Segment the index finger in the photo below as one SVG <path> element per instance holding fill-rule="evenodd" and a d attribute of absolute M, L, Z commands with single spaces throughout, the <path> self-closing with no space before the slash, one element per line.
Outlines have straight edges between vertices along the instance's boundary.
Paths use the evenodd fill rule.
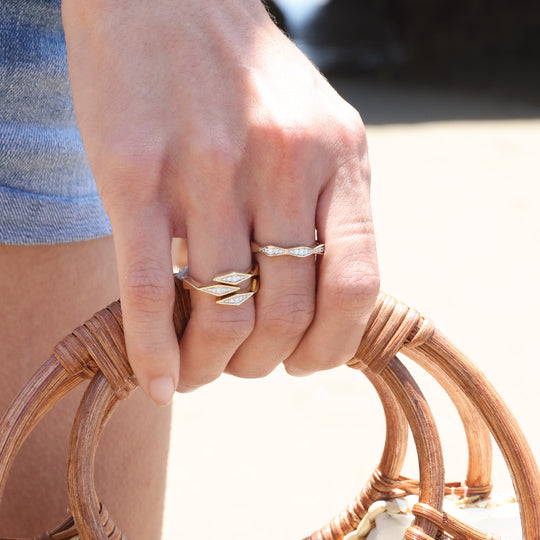
<path fill-rule="evenodd" d="M 143 213 L 132 209 L 113 224 L 125 336 L 129 361 L 143 391 L 159 405 L 166 405 L 173 396 L 178 381 L 179 361 L 179 347 L 173 323 L 174 289 L 171 254 L 171 234 L 167 216 L 157 209 L 145 208 Z"/>

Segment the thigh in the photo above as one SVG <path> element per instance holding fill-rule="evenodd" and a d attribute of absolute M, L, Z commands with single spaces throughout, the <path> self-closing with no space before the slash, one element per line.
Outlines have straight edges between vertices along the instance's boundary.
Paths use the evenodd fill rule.
<path fill-rule="evenodd" d="M 0 246 L 0 413 L 4 410 L 20 388 L 41 363 L 49 356 L 54 344 L 91 315 L 118 297 L 115 260 L 112 237 L 97 240 L 48 246 Z M 170 408 L 158 408 L 137 390 L 133 396 L 121 404 L 105 431 L 96 464 L 96 481 L 99 493 L 117 523 L 132 540 L 160 537 L 170 425 Z M 70 428 L 82 389 L 78 389 L 45 417 L 24 445 L 11 471 L 0 508 L 0 536 L 32 537 L 54 527 L 65 517 L 68 504 L 66 489 L 66 463 Z"/>

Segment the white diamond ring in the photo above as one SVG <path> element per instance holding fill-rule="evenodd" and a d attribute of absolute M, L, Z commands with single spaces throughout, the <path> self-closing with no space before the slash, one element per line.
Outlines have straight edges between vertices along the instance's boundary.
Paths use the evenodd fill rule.
<path fill-rule="evenodd" d="M 266 245 L 262 246 L 256 242 L 252 241 L 251 244 L 251 249 L 253 253 L 261 253 L 270 257 L 283 256 L 287 255 L 299 258 L 304 258 L 313 255 L 322 255 L 325 251 L 325 244 L 316 244 L 310 247 L 302 246 L 287 248 L 271 245 Z"/>
<path fill-rule="evenodd" d="M 243 303 L 253 296 L 257 292 L 259 285 L 259 270 L 258 265 L 253 265 L 246 272 L 238 272 L 234 271 L 214 277 L 211 283 L 202 284 L 189 276 L 187 267 L 183 269 L 179 276 L 182 280 L 183 288 L 199 291 L 216 297 L 216 303 L 224 305 L 239 305 Z"/>

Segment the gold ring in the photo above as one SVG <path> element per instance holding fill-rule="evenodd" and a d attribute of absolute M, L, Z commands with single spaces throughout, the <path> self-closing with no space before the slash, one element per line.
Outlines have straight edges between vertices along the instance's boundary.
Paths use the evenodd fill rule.
<path fill-rule="evenodd" d="M 249 299 L 257 292 L 259 284 L 259 270 L 258 265 L 253 265 L 245 272 L 240 272 L 234 271 L 214 277 L 211 283 L 203 284 L 200 283 L 188 275 L 187 267 L 182 271 L 181 277 L 184 289 L 196 290 L 216 297 L 216 303 L 224 305 L 240 305 Z"/>
<path fill-rule="evenodd" d="M 260 246 L 257 242 L 251 241 L 251 249 L 253 253 L 261 253 L 269 257 L 284 256 L 286 255 L 300 258 L 304 258 L 313 255 L 323 255 L 325 251 L 325 245 L 321 243 L 310 247 L 304 246 L 298 246 L 287 248 L 271 245 Z"/>

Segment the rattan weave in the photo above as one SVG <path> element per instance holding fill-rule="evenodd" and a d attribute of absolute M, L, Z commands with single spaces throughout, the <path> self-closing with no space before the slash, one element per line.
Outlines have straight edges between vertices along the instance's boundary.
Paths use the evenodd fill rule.
<path fill-rule="evenodd" d="M 372 502 L 417 493 L 420 501 L 412 510 L 417 519 L 404 535 L 407 540 L 432 540 L 444 537 L 477 540 L 498 538 L 473 529 L 446 515 L 442 510 L 443 495 L 450 492 L 485 497 L 491 493 L 491 434 L 497 443 L 506 461 L 520 506 L 523 536 L 527 540 L 540 540 L 540 475 L 532 453 L 516 421 L 493 387 L 476 367 L 436 329 L 431 321 L 392 297 L 381 293 L 357 353 L 348 364 L 351 368 L 362 371 L 374 386 L 382 402 L 386 420 L 386 443 L 379 463 L 359 494 L 348 507 L 307 538 L 311 540 L 339 540 L 356 529 Z M 120 304 L 116 301 L 76 329 L 56 346 L 53 353 L 16 397 L 0 422 L 0 497 L 4 488 L 9 470 L 21 445 L 43 415 L 82 381 L 91 379 L 75 418 L 70 445 L 68 481 L 72 518 L 36 539 L 43 540 L 66 540 L 78 537 L 82 540 L 128 540 L 116 526 L 98 497 L 94 482 L 94 460 L 102 430 L 120 400 L 128 398 L 137 384 L 127 360 L 123 334 Z M 398 352 L 404 353 L 433 375 L 453 401 L 460 415 L 467 436 L 469 460 L 465 478 L 463 482 L 445 483 L 442 450 L 434 419 L 418 385 L 397 357 Z M 190 313 L 190 295 L 176 278 L 176 301 L 174 321 L 178 336 L 182 335 Z M 419 459 L 419 480 L 400 476 L 405 456 L 409 426 L 412 432 Z"/>

